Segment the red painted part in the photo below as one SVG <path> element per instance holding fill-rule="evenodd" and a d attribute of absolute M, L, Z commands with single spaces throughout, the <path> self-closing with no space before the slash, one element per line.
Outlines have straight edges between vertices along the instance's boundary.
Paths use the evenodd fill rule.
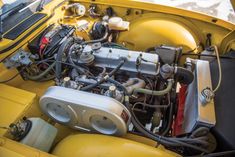
<path fill-rule="evenodd" d="M 39 47 L 40 46 L 39 53 L 41 60 L 43 57 L 44 53 L 46 49 L 45 49 L 50 42 L 50 39 L 44 36 L 41 40 L 40 43 Z"/>
<path fill-rule="evenodd" d="M 181 85 L 181 86 L 178 96 L 178 107 L 177 114 L 174 121 L 173 126 L 173 135 L 176 136 L 182 134 L 182 127 L 184 119 L 184 111 L 186 96 L 187 86 L 185 85 Z"/>
<path fill-rule="evenodd" d="M 49 44 L 50 40 L 48 39 L 49 38 L 43 37 L 40 44 L 40 48 L 41 50 L 45 48 L 45 46 Z"/>

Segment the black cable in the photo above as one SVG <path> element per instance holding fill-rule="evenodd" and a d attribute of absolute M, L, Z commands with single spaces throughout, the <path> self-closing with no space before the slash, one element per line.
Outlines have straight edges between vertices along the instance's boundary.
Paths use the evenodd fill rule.
<path fill-rule="evenodd" d="M 76 66 L 76 65 L 73 60 L 71 56 L 73 50 L 76 45 L 74 43 L 74 46 L 73 44 L 69 50 L 68 55 L 68 61 L 75 66 Z M 85 73 L 82 68 L 81 68 L 77 66 L 77 68 L 76 68 L 79 74 L 80 74 L 84 75 Z"/>
<path fill-rule="evenodd" d="M 0 81 L 1 84 L 9 82 L 16 78 L 20 73 L 19 71 L 18 73 L 9 79 L 2 81 Z"/>
<path fill-rule="evenodd" d="M 112 48 L 116 48 L 126 50 L 127 50 L 129 49 L 125 47 L 116 43 L 110 42 L 106 42 L 102 44 L 102 46 Z"/>
<path fill-rule="evenodd" d="M 185 53 L 181 55 L 184 56 L 197 56 L 201 57 L 199 56 L 212 57 L 216 57 L 214 58 L 218 57 L 215 55 L 203 54 L 192 54 L 188 53 L 190 54 Z M 235 59 L 235 57 L 228 56 L 220 55 L 219 57 L 225 59 Z"/>
<path fill-rule="evenodd" d="M 23 67 L 17 74 L 16 74 L 10 78 L 6 80 L 2 81 L 0 81 L 0 84 L 6 83 L 12 81 L 13 80 L 25 70 L 28 66 Z M 54 77 L 39 79 L 38 81 L 42 82 L 51 80 L 55 77 L 53 76 Z M 27 79 L 31 80 L 30 78 Z M 32 79 L 34 82 L 35 80 Z"/>
<path fill-rule="evenodd" d="M 25 67 L 24 67 L 16 74 L 10 78 L 6 80 L 2 81 L 0 81 L 0 84 L 6 83 L 12 81 L 13 80 L 25 70 L 28 66 L 27 66 Z M 54 61 L 50 60 L 46 60 L 44 61 L 51 62 L 58 62 L 62 64 L 74 67 L 75 69 L 79 69 L 79 67 L 75 65 L 61 61 Z M 51 77 L 49 78 L 42 79 L 37 81 L 41 81 L 39 82 L 43 81 L 42 82 L 51 80 L 55 77 Z"/>
<path fill-rule="evenodd" d="M 127 90 L 126 87 L 125 88 L 122 84 L 115 80 L 111 78 L 108 78 L 107 82 L 108 80 L 111 84 L 112 83 L 123 91 L 125 94 L 126 95 L 128 96 L 129 95 Z"/>
<path fill-rule="evenodd" d="M 173 108 L 174 110 L 173 105 L 174 104 L 170 103 L 169 111 L 168 115 L 169 114 L 167 118 L 168 118 L 168 122 L 166 126 L 167 127 L 163 127 L 165 128 L 163 129 L 161 135 L 163 136 L 167 135 L 167 134 L 171 128 L 173 121 Z"/>
<path fill-rule="evenodd" d="M 209 33 L 205 36 L 207 36 L 206 43 L 206 47 L 210 47 L 212 42 L 211 40 L 211 36 L 213 36 Z"/>
<path fill-rule="evenodd" d="M 115 80 L 108 78 L 108 81 L 115 84 L 116 86 L 121 88 L 124 91 L 125 99 L 124 103 L 126 107 L 127 107 L 130 112 L 132 116 L 131 119 L 132 123 L 136 128 L 136 129 L 149 138 L 154 140 L 161 144 L 166 146 L 181 147 L 188 147 L 199 151 L 208 153 L 209 152 L 205 149 L 195 145 L 187 143 L 187 142 L 191 141 L 190 142 L 198 141 L 197 142 L 196 144 L 200 144 L 200 141 L 196 139 L 197 140 L 191 139 L 182 139 L 182 141 L 181 142 L 180 138 L 171 138 L 165 137 L 158 135 L 155 134 L 146 129 L 138 120 L 133 111 L 129 103 L 129 98 L 128 93 L 125 87 L 120 83 Z"/>
<path fill-rule="evenodd" d="M 105 33 L 103 37 L 99 39 L 86 41 L 82 42 L 81 45 L 84 45 L 89 44 L 102 42 L 106 40 L 109 34 L 109 31 L 108 26 L 105 26 Z"/>
<path fill-rule="evenodd" d="M 121 58 L 121 60 L 119 64 L 118 63 L 117 67 L 112 70 L 108 75 L 110 77 L 111 77 L 119 70 L 121 70 L 119 69 L 123 66 L 127 59 L 125 58 Z"/>
<path fill-rule="evenodd" d="M 187 143 L 188 142 L 192 142 L 197 141 L 197 144 L 200 144 L 200 141 L 192 139 L 184 139 L 180 140 L 180 138 L 171 138 L 165 137 L 158 135 L 155 134 L 146 129 L 138 120 L 130 106 L 129 101 L 128 93 L 126 89 L 123 85 L 116 81 L 110 78 L 108 78 L 108 81 L 115 84 L 117 86 L 123 89 L 125 97 L 125 101 L 124 103 L 126 107 L 127 107 L 130 112 L 132 116 L 131 119 L 132 123 L 136 128 L 136 129 L 149 138 L 154 140 L 161 144 L 166 146 L 177 147 L 188 147 L 199 151 L 208 153 L 208 150 L 205 149 L 195 145 Z"/>
<path fill-rule="evenodd" d="M 228 155 L 235 154 L 235 150 L 229 150 L 231 151 L 226 151 L 220 152 L 212 153 L 205 155 L 201 156 L 204 157 L 219 157 Z"/>
<path fill-rule="evenodd" d="M 28 80 L 36 81 L 41 80 L 45 80 L 45 78 L 44 77 L 50 73 L 50 71 L 54 69 L 54 67 L 56 64 L 54 61 L 53 64 L 49 65 L 48 68 L 41 72 L 40 73 L 39 75 L 29 76 L 31 75 L 26 74 L 26 78 L 30 79 Z M 50 78 L 52 78 L 51 76 Z"/>
<path fill-rule="evenodd" d="M 114 69 L 109 73 L 107 73 L 109 74 L 99 79 L 96 83 L 92 84 L 91 84 L 80 89 L 80 90 L 85 91 L 87 91 L 98 86 L 109 78 L 113 76 L 124 64 L 126 62 L 126 58 L 122 58 L 122 59 L 116 68 Z"/>
<path fill-rule="evenodd" d="M 1 58 L 0 63 L 2 63 L 7 59 L 13 54 L 19 50 L 17 50 L 9 54 L 2 59 Z"/>
<path fill-rule="evenodd" d="M 72 67 L 76 69 L 77 70 L 81 70 L 80 67 L 74 64 L 69 63 L 61 61 L 57 61 L 49 60 L 46 62 L 59 62 L 61 64 L 67 65 Z"/>
<path fill-rule="evenodd" d="M 1 84 L 9 82 L 13 80 L 19 75 L 29 66 L 31 65 L 26 65 L 28 66 L 23 67 L 19 72 L 10 78 L 6 80 L 2 81 L 0 81 Z M 49 59 L 46 59 L 39 61 L 33 63 L 39 64 L 47 61 L 48 62 L 56 62 L 54 61 L 49 60 L 52 58 L 47 58 Z M 52 79 L 52 77 L 48 79 L 47 78 L 45 79 L 40 80 L 42 81 L 47 81 Z"/>
<path fill-rule="evenodd" d="M 63 56 L 63 55 L 67 49 L 68 48 L 69 48 L 74 41 L 75 40 L 71 37 L 69 37 L 68 40 L 65 41 L 60 47 L 57 54 L 56 61 L 56 78 L 59 79 L 61 78 L 62 67 L 61 63 Z"/>
<path fill-rule="evenodd" d="M 195 145 L 186 143 L 186 142 L 181 141 L 177 139 L 165 137 L 158 135 L 155 134 L 149 131 L 143 126 L 142 125 L 138 120 L 134 113 L 131 109 L 132 108 L 128 107 L 132 116 L 132 121 L 133 125 L 137 128 L 136 129 L 145 135 L 149 138 L 154 140 L 163 145 L 171 147 L 188 147 L 199 151 L 208 153 L 209 152 L 205 149 Z"/>
<path fill-rule="evenodd" d="M 12 77 L 6 80 L 2 81 L 0 81 L 0 84 L 3 84 L 9 82 L 13 80 L 19 75 L 22 73 L 20 72 L 22 72 L 29 66 L 26 66 L 24 67 L 16 74 Z"/>

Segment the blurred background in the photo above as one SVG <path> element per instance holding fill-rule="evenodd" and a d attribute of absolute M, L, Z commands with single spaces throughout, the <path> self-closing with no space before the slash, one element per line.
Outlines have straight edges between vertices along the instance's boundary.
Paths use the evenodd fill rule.
<path fill-rule="evenodd" d="M 231 4 L 231 1 L 229 0 L 141 0 L 144 1 L 170 6 L 181 8 L 194 11 L 200 12 L 217 17 L 224 20 L 234 23 L 235 23 L 235 13 Z"/>
<path fill-rule="evenodd" d="M 211 15 L 216 17 L 230 22 L 235 23 L 235 13 L 231 4 L 231 1 L 235 1 L 235 0 L 136 0 L 139 1 L 145 1 L 147 2 L 160 4 L 170 6 L 181 8 L 194 11 L 201 12 L 206 14 Z M 2 0 L 2 1 L 4 4 L 8 4 L 15 3 L 16 6 L 19 3 L 28 2 L 26 3 L 37 1 L 52 1 L 50 0 Z"/>

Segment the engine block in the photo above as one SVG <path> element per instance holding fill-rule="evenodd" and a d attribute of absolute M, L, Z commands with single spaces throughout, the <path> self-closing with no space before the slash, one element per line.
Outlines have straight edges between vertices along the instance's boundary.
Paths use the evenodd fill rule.
<path fill-rule="evenodd" d="M 159 56 L 156 54 L 146 53 L 139 51 L 126 50 L 122 49 L 114 48 L 100 47 L 100 48 L 96 50 L 92 50 L 92 46 L 87 45 L 84 49 L 83 52 L 88 52 L 92 51 L 95 58 L 94 62 L 94 66 L 110 68 L 112 69 L 116 67 L 119 63 L 121 58 L 126 58 L 127 60 L 125 64 L 121 67 L 121 70 L 131 72 L 140 72 L 144 74 L 152 75 L 156 75 L 159 73 L 158 70 Z"/>

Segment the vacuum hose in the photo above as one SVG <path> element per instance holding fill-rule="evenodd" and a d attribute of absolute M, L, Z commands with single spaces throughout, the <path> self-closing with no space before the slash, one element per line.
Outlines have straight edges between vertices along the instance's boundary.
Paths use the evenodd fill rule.
<path fill-rule="evenodd" d="M 90 44 L 102 42 L 106 40 L 109 34 L 109 30 L 107 24 L 105 27 L 105 33 L 103 37 L 99 39 L 86 41 L 82 42 L 81 45 L 85 45 Z"/>
<path fill-rule="evenodd" d="M 138 88 L 134 89 L 133 95 L 134 93 L 134 95 L 138 93 L 146 94 L 151 95 L 157 96 L 164 95 L 168 93 L 169 93 L 172 88 L 173 84 L 173 80 L 171 79 L 169 79 L 168 82 L 167 86 L 164 90 L 156 91 L 142 88 Z"/>
<path fill-rule="evenodd" d="M 56 61 L 56 78 L 59 79 L 61 78 L 62 66 L 62 62 L 63 54 L 68 50 L 66 49 L 70 48 L 70 47 L 74 42 L 74 40 L 71 36 L 69 39 L 68 37 L 68 41 L 67 39 L 60 47 L 57 54 Z"/>
<path fill-rule="evenodd" d="M 108 74 L 100 79 L 94 84 L 89 85 L 82 88 L 80 89 L 83 91 L 87 91 L 98 86 L 104 82 L 109 78 L 113 76 L 124 64 L 126 62 L 126 58 L 124 58 L 120 61 L 119 65 Z"/>
<path fill-rule="evenodd" d="M 49 66 L 45 71 L 40 74 L 36 76 L 32 76 L 28 75 L 26 77 L 30 80 L 34 81 L 38 81 L 42 79 L 43 79 L 43 77 L 47 75 L 54 67 L 56 63 L 55 62 Z"/>
<path fill-rule="evenodd" d="M 177 147 L 182 147 L 182 146 L 194 149 L 202 152 L 209 153 L 209 151 L 208 150 L 196 145 L 193 143 L 200 144 L 205 141 L 195 138 L 194 139 L 186 138 L 171 138 L 158 135 L 153 133 L 148 130 L 140 123 L 135 115 L 135 113 L 133 112 L 131 104 L 129 102 L 129 95 L 127 90 L 126 87 L 117 81 L 112 79 L 113 78 L 109 78 L 106 80 L 114 84 L 124 92 L 125 98 L 124 100 L 124 104 L 130 112 L 132 117 L 131 116 L 131 121 L 135 128 L 143 134 L 151 139 L 155 140 L 156 141 L 160 144 L 162 144 L 166 146 Z M 168 85 L 169 87 L 167 88 L 171 88 L 170 87 L 173 82 L 171 81 L 169 81 Z"/>

